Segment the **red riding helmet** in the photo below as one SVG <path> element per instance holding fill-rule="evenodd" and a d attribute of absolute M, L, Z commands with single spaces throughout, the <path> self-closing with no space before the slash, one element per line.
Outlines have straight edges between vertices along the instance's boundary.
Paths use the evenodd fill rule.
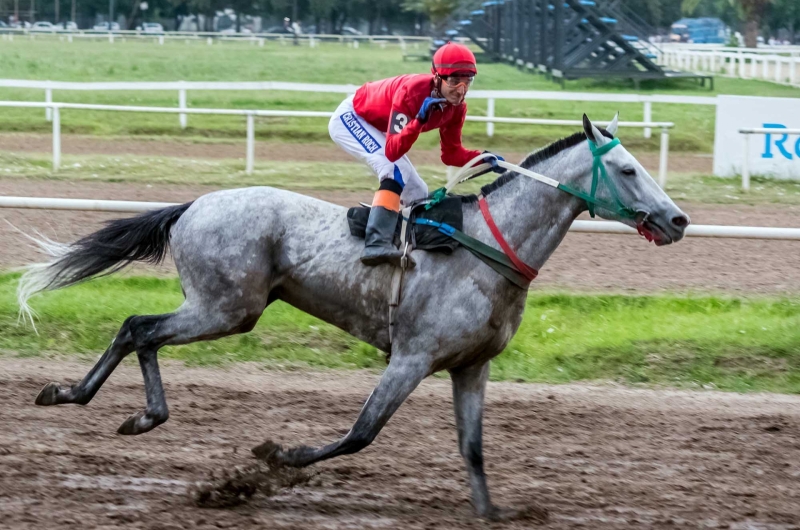
<path fill-rule="evenodd" d="M 474 55 L 465 45 L 449 42 L 437 50 L 433 57 L 431 73 L 444 77 L 456 74 L 465 75 L 477 75 L 476 59 Z"/>

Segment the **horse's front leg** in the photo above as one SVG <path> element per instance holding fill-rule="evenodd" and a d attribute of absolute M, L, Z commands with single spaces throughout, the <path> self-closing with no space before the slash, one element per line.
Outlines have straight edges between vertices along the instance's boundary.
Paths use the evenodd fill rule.
<path fill-rule="evenodd" d="M 489 373 L 489 361 L 481 364 L 450 370 L 453 388 L 453 397 L 460 452 L 465 461 L 469 477 L 473 506 L 481 517 L 495 521 L 523 518 L 542 521 L 547 519 L 547 511 L 532 506 L 521 510 L 497 507 L 491 503 L 484 467 L 482 444 L 482 420 L 486 385 Z"/>
<path fill-rule="evenodd" d="M 375 438 L 391 417 L 424 378 L 430 373 L 431 365 L 429 356 L 425 355 L 406 356 L 396 352 L 379 382 L 367 400 L 351 430 L 342 439 L 321 448 L 302 446 L 285 449 L 270 440 L 252 449 L 256 457 L 276 466 L 304 467 L 320 461 L 342 455 L 355 453 L 367 447 Z"/>

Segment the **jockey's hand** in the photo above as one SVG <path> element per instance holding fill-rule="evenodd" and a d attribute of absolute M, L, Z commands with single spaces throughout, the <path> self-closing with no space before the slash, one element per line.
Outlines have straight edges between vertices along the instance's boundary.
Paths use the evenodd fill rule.
<path fill-rule="evenodd" d="M 502 174 L 507 170 L 499 166 L 497 162 L 506 160 L 501 156 L 488 151 L 484 151 L 484 154 L 489 155 L 484 158 L 484 161 L 492 166 L 492 171 Z"/>
<path fill-rule="evenodd" d="M 431 112 L 438 107 L 441 111 L 441 105 L 446 102 L 446 98 L 439 98 L 429 97 L 424 100 L 420 109 L 416 117 L 419 122 L 423 124 L 427 122 Z"/>

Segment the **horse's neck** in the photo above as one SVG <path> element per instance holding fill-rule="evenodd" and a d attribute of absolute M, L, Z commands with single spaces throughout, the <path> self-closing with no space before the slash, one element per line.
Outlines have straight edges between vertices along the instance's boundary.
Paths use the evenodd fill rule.
<path fill-rule="evenodd" d="M 504 237 L 522 260 L 535 269 L 540 269 L 555 250 L 566 235 L 572 223 L 585 207 L 579 200 L 564 192 L 524 176 L 518 176 L 514 179 L 491 193 L 487 198 L 494 219 Z M 571 156 L 568 150 L 538 164 L 526 168 L 565 183 L 573 183 L 587 171 L 586 162 L 581 156 Z"/>

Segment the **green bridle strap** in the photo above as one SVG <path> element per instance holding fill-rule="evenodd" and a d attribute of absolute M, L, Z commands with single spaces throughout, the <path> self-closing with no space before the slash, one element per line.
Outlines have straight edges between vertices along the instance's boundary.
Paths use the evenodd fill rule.
<path fill-rule="evenodd" d="M 591 217 L 595 218 L 595 207 L 599 207 L 614 212 L 621 217 L 633 218 L 636 216 L 636 212 L 624 206 L 620 200 L 618 191 L 612 180 L 608 178 L 606 169 L 601 159 L 601 157 L 615 147 L 621 144 L 619 138 L 615 138 L 608 143 L 598 147 L 595 142 L 588 140 L 588 144 L 593 156 L 592 177 L 591 189 L 589 194 L 572 188 L 564 184 L 559 183 L 558 188 L 564 191 L 582 199 L 587 203 L 588 209 Z M 602 180 L 609 189 L 613 202 L 612 204 L 596 198 L 597 191 Z"/>

